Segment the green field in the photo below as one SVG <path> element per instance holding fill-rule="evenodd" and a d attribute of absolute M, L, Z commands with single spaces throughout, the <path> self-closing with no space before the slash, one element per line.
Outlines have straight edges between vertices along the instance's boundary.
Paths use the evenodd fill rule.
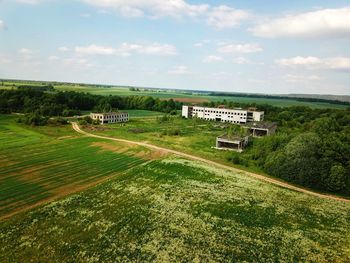
<path fill-rule="evenodd" d="M 30 206 L 80 189 L 84 187 L 117 174 L 148 161 L 147 150 L 141 147 L 127 147 L 126 145 L 83 137 L 72 131 L 70 125 L 59 127 L 39 127 L 35 128 L 15 123 L 16 117 L 1 115 L 0 121 L 0 218 Z M 142 151 L 142 155 L 135 156 Z"/>
<path fill-rule="evenodd" d="M 343 109 L 348 106 L 343 105 L 326 103 L 322 102 L 307 102 L 299 101 L 292 99 L 286 99 L 252 98 L 244 97 L 222 96 L 212 96 L 197 94 L 192 94 L 188 92 L 175 91 L 153 90 L 130 91 L 129 88 L 121 87 L 106 88 L 100 87 L 95 87 L 97 88 L 75 85 L 59 85 L 54 87 L 58 90 L 69 91 L 86 92 L 99 95 L 117 95 L 121 96 L 138 95 L 143 95 L 157 97 L 155 98 L 168 99 L 172 98 L 175 99 L 184 99 L 182 98 L 192 99 L 194 102 L 198 99 L 209 101 L 220 101 L 224 100 L 245 103 L 269 104 L 275 106 L 285 107 L 292 106 L 308 106 L 312 108 L 336 108 Z"/>
<path fill-rule="evenodd" d="M 160 116 L 164 115 L 164 113 L 155 111 L 143 110 L 122 110 L 129 113 L 129 118 L 149 117 Z"/>
<path fill-rule="evenodd" d="M 176 158 L 167 158 L 134 168 L 124 174 L 94 188 L 50 204 L 26 214 L 16 216 L 5 222 L 0 223 L 0 262 L 182 262 L 350 262 L 350 205 L 335 201 L 325 200 L 294 192 L 261 182 L 238 173 L 228 172 L 199 163 Z"/>
<path fill-rule="evenodd" d="M 100 87 L 75 84 L 70 85 L 64 84 L 57 84 L 53 87 L 60 91 L 68 91 L 85 92 L 93 94 L 106 96 L 110 95 L 127 96 L 133 95 L 140 96 L 150 96 L 162 99 L 169 99 L 171 98 L 190 103 L 193 102 L 195 103 L 207 101 L 224 101 L 222 100 L 244 103 L 271 104 L 270 105 L 281 107 L 296 106 L 308 106 L 312 108 L 329 108 L 344 109 L 349 106 L 344 105 L 327 103 L 328 102 L 310 102 L 298 101 L 294 99 L 261 98 L 240 97 L 228 96 L 209 96 L 205 94 L 179 90 L 153 89 L 141 89 L 138 91 L 132 91 L 127 87 L 122 87 L 118 86 L 114 87 Z M 0 89 L 11 89 L 13 86 L 24 85 L 26 82 L 17 82 L 4 82 L 4 86 L 0 86 Z M 31 85 L 40 85 L 40 83 L 34 82 L 27 82 Z"/>
<path fill-rule="evenodd" d="M 232 156 L 233 153 L 229 151 L 219 151 L 213 148 L 216 142 L 216 137 L 227 132 L 227 125 L 221 123 L 213 122 L 197 119 L 185 119 L 173 116 L 175 117 L 170 117 L 168 121 L 160 122 L 158 118 L 154 117 L 145 119 L 141 118 L 135 118 L 126 123 L 121 126 L 120 124 L 109 124 L 108 129 L 100 130 L 90 129 L 89 127 L 85 127 L 85 131 L 99 135 L 105 135 L 118 138 L 123 138 L 135 141 L 146 141 L 152 144 L 192 154 L 230 165 L 233 163 L 227 161 L 227 157 Z M 238 167 L 247 170 L 262 173 L 263 172 L 255 167 L 246 167 L 235 165 Z M 173 131 L 178 131 L 180 135 L 172 135 Z M 253 138 L 251 139 L 252 143 L 260 139 Z"/>

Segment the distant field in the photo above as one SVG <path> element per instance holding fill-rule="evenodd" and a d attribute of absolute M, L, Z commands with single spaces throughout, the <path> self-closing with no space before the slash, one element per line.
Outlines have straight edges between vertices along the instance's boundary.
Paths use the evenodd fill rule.
<path fill-rule="evenodd" d="M 50 204 L 26 214 L 17 216 L 0 224 L 0 262 L 185 262 L 350 262 L 350 204 L 316 198 L 266 184 L 238 173 L 227 172 L 201 163 L 174 158 L 168 158 L 137 167 L 120 176 L 115 177 L 110 181 L 89 190 Z"/>
<path fill-rule="evenodd" d="M 198 94 L 191 94 L 184 92 L 176 92 L 168 91 L 170 92 L 158 91 L 130 91 L 129 88 L 118 87 L 112 88 L 95 88 L 79 86 L 55 86 L 56 89 L 69 91 L 88 92 L 93 94 L 104 95 L 117 95 L 121 96 L 136 95 L 142 95 L 151 96 L 162 99 L 168 99 L 172 98 L 183 102 L 194 103 L 198 103 L 206 101 L 220 101 L 224 100 L 238 102 L 246 103 L 269 104 L 275 106 L 283 107 L 292 106 L 308 106 L 314 108 L 336 108 L 343 109 L 348 106 L 342 105 L 334 104 L 318 102 L 305 102 L 299 101 L 292 99 L 280 99 L 258 98 L 239 97 L 225 96 L 205 96 Z"/>
<path fill-rule="evenodd" d="M 15 123 L 16 117 L 2 116 L 0 118 L 0 218 L 7 215 L 43 201 L 67 194 L 83 188 L 101 180 L 110 177 L 149 160 L 148 152 L 145 148 L 135 147 L 129 148 L 125 145 L 116 143 L 106 143 L 101 140 L 92 139 L 80 136 L 73 132 L 70 125 L 63 127 L 43 127 L 35 128 Z"/>
<path fill-rule="evenodd" d="M 127 87 L 112 87 L 110 88 L 102 87 L 84 86 L 76 84 L 78 85 L 55 85 L 55 89 L 63 91 L 67 91 L 86 92 L 103 96 L 114 95 L 124 96 L 135 95 L 152 96 L 161 99 L 169 99 L 171 98 L 178 101 L 188 103 L 198 103 L 214 101 L 221 101 L 225 100 L 230 101 L 246 103 L 269 104 L 275 106 L 283 107 L 292 106 L 308 106 L 314 108 L 336 108 L 343 109 L 347 107 L 346 105 L 342 105 L 320 102 L 308 102 L 298 101 L 294 99 L 255 98 L 246 97 L 222 96 L 210 96 L 197 93 L 191 93 L 187 91 L 180 92 L 182 91 L 148 90 L 132 91 Z M 12 87 L 12 85 L 23 85 L 26 83 L 16 82 L 5 82 L 5 86 L 0 86 L 0 90 L 4 88 L 8 89 Z M 41 83 L 36 83 L 33 85 L 38 85 Z"/>

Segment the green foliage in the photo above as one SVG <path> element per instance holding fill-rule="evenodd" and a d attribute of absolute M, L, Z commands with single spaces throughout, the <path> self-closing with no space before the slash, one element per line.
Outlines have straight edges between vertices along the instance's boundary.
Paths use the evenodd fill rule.
<path fill-rule="evenodd" d="M 49 119 L 45 117 L 41 115 L 40 115 L 38 111 L 34 111 L 36 112 L 26 114 L 22 117 L 19 118 L 22 119 L 18 122 L 22 122 L 28 125 L 37 126 L 42 126 L 47 124 L 48 120 Z"/>
<path fill-rule="evenodd" d="M 114 109 L 133 109 L 159 111 L 174 114 L 177 110 L 181 109 L 182 103 L 176 102 L 172 99 L 168 100 L 162 100 L 147 96 L 128 96 L 124 97 L 116 96 L 107 96 L 109 97 L 76 92 L 46 92 L 39 90 L 28 89 L 12 90 L 0 90 L 0 112 L 3 113 L 20 112 L 27 113 L 37 111 L 44 116 L 66 116 L 79 115 L 81 111 L 93 110 L 100 112 L 108 112 Z"/>
<path fill-rule="evenodd" d="M 68 124 L 67 120 L 66 119 L 61 117 L 56 117 L 58 118 L 51 118 L 48 120 L 48 124 L 51 125 L 59 126 L 60 125 L 64 125 Z"/>
<path fill-rule="evenodd" d="M 164 115 L 160 117 L 156 117 L 157 124 L 158 123 L 162 123 L 169 122 L 171 120 L 170 116 L 166 115 Z"/>

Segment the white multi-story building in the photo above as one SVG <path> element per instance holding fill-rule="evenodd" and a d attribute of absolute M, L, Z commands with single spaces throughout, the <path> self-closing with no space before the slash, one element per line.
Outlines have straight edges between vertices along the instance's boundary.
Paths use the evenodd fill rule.
<path fill-rule="evenodd" d="M 198 118 L 206 120 L 210 120 L 240 124 L 245 124 L 248 122 L 256 122 L 263 121 L 264 117 L 264 111 L 249 110 L 237 109 L 213 108 L 196 106 L 182 106 L 182 116 L 186 118 Z"/>
<path fill-rule="evenodd" d="M 90 116 L 93 120 L 99 120 L 101 124 L 115 123 L 126 122 L 129 120 L 129 114 L 124 112 L 109 112 L 107 113 L 91 113 Z"/>

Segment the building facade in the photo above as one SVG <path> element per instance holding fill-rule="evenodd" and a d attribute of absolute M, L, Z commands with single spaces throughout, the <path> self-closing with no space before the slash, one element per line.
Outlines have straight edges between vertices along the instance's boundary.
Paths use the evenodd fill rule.
<path fill-rule="evenodd" d="M 90 116 L 93 120 L 99 120 L 101 124 L 118 123 L 125 122 L 129 121 L 129 114 L 124 112 L 109 112 L 107 113 L 91 113 Z"/>
<path fill-rule="evenodd" d="M 250 135 L 254 137 L 258 137 L 269 136 L 275 133 L 275 132 L 277 128 L 277 123 L 271 122 L 252 122 L 254 123 L 249 123 L 244 126 L 249 132 Z"/>
<path fill-rule="evenodd" d="M 219 150 L 230 150 L 240 152 L 244 151 L 243 150 L 246 146 L 248 144 L 249 138 L 248 136 L 241 137 L 237 136 L 233 136 L 223 135 L 216 138 L 216 146 L 215 148 Z"/>
<path fill-rule="evenodd" d="M 196 106 L 182 106 L 182 116 L 186 118 L 198 118 L 206 120 L 210 120 L 240 124 L 245 124 L 249 122 L 256 122 L 263 121 L 264 117 L 264 111 L 249 110 L 237 109 L 213 108 Z"/>

